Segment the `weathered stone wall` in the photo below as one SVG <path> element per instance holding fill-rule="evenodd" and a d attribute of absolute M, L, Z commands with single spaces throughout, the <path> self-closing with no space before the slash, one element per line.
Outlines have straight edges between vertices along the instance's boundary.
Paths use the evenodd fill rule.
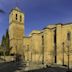
<path fill-rule="evenodd" d="M 25 61 L 31 61 L 31 37 L 24 37 L 23 42 L 23 47 L 25 59 Z"/>
<path fill-rule="evenodd" d="M 17 54 L 15 53 L 23 54 L 23 43 L 24 29 L 24 15 L 20 10 L 20 9 L 16 7 L 16 8 L 12 10 L 9 16 L 9 33 L 10 43 L 10 47 L 12 47 L 12 49 L 11 53 Z M 17 15 L 17 16 L 16 17 L 16 15 Z M 20 16 L 21 16 L 21 17 L 20 18 Z"/>
<path fill-rule="evenodd" d="M 32 54 L 32 62 L 41 63 L 42 61 L 41 57 L 42 59 L 42 41 L 41 34 L 39 33 L 33 33 L 31 38 L 31 42 Z"/>
<path fill-rule="evenodd" d="M 66 24 L 68 25 L 63 25 L 62 28 L 62 40 L 64 43 L 64 64 L 67 65 L 68 65 L 68 47 L 69 45 L 69 49 L 70 57 L 69 55 L 70 60 L 69 58 L 70 66 L 72 65 L 72 24 Z M 70 40 L 68 41 L 67 35 L 70 31 Z"/>

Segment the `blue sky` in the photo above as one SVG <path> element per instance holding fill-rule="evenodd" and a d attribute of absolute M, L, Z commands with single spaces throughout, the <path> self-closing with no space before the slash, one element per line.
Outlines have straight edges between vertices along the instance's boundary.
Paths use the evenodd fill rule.
<path fill-rule="evenodd" d="M 45 27 L 49 24 L 61 23 L 65 23 L 72 22 L 72 0 L 0 0 L 0 41 L 1 43 L 2 36 L 5 34 L 6 30 L 9 26 L 9 21 L 8 19 L 9 13 L 11 9 L 16 7 L 17 5 L 25 14 L 25 23 L 24 21 L 25 29 L 25 35 L 29 36 L 27 35 L 33 30 L 40 30 Z"/>

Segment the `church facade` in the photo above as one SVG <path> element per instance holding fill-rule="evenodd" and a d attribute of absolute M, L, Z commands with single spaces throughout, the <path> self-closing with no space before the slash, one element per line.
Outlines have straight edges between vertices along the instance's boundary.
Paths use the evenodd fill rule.
<path fill-rule="evenodd" d="M 72 63 L 72 23 L 63 24 L 59 23 L 57 24 L 49 25 L 41 30 L 42 31 L 37 30 L 33 30 L 28 37 L 25 36 L 24 31 L 25 31 L 24 28 L 24 14 L 20 9 L 16 7 L 15 9 L 12 9 L 9 15 L 9 33 L 10 41 L 10 45 L 12 48 L 11 53 L 15 54 L 18 53 L 22 55 L 24 60 L 27 62 L 38 64 L 40 63 L 41 65 L 41 63 L 44 64 L 53 64 L 68 65 L 68 59 L 71 67 Z"/>

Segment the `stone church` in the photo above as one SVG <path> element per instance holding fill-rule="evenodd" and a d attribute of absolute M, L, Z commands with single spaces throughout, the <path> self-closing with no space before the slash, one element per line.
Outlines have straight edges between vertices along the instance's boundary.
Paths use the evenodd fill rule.
<path fill-rule="evenodd" d="M 17 8 L 12 9 L 9 15 L 9 31 L 10 43 L 10 47 L 12 47 L 11 53 L 13 54 L 17 54 L 17 53 L 22 55 L 24 60 L 27 62 L 31 63 L 40 64 L 38 63 L 43 64 L 53 64 L 68 65 L 68 59 L 71 67 L 72 64 L 72 23 L 63 24 L 61 23 L 51 25 L 53 24 L 51 24 L 44 28 L 41 31 L 37 30 L 33 30 L 27 38 L 24 33 L 25 30 L 24 27 L 25 29 L 24 24 L 24 14 L 20 9 L 16 7 Z"/>

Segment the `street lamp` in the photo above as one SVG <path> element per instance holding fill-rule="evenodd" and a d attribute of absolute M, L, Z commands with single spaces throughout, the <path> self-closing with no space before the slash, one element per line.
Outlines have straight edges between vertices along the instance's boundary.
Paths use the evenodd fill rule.
<path fill-rule="evenodd" d="M 68 62 L 68 71 L 66 72 L 71 72 L 69 71 L 69 67 L 70 55 L 70 42 L 68 40 L 67 45 L 67 50 Z"/>
<path fill-rule="evenodd" d="M 4 44 L 3 49 L 4 59 L 5 61 L 5 56 L 6 50 L 6 46 Z"/>
<path fill-rule="evenodd" d="M 63 66 L 64 64 L 64 42 L 62 43 L 63 49 Z"/>
<path fill-rule="evenodd" d="M 67 49 L 68 61 L 68 71 L 66 72 L 71 72 L 69 68 L 69 64 L 70 58 L 70 52 L 71 40 L 71 32 L 68 32 L 67 35 Z"/>
<path fill-rule="evenodd" d="M 25 57 L 24 50 L 25 52 L 24 47 L 25 49 L 25 45 L 23 45 L 23 51 L 24 49 L 23 53 L 23 57 Z"/>

